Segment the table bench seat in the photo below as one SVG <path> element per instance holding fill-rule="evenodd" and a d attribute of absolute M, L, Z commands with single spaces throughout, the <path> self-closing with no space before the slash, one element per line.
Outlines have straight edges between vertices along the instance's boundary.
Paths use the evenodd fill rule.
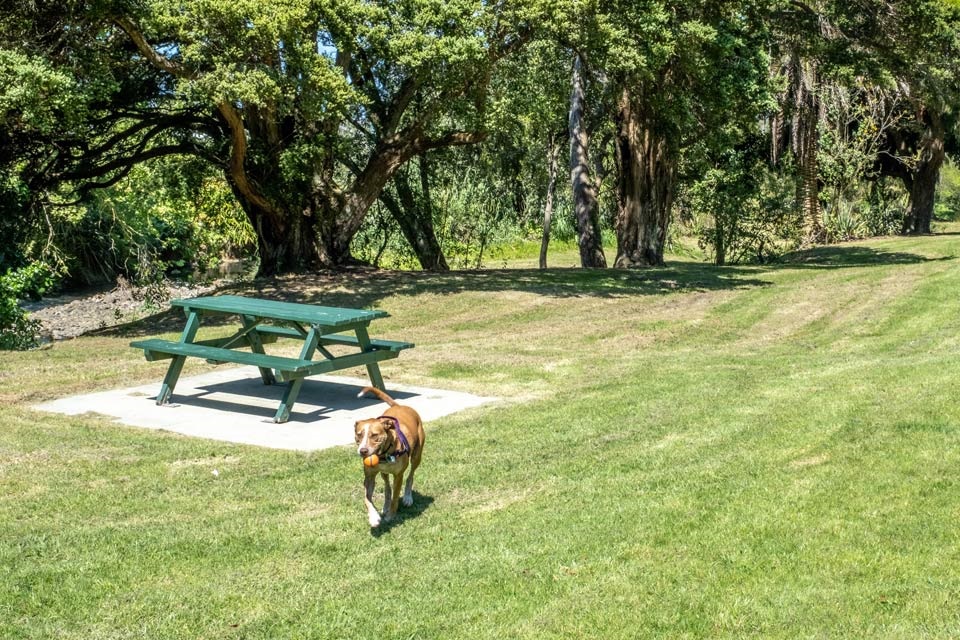
<path fill-rule="evenodd" d="M 293 328 L 270 325 L 259 325 L 256 332 L 264 338 L 263 342 L 268 343 L 277 338 L 283 338 L 304 339 L 304 334 Z M 354 336 L 342 334 L 330 334 L 319 337 L 319 344 L 326 345 L 333 344 L 360 347 L 359 340 Z M 393 351 L 398 351 L 414 347 L 414 343 L 376 339 L 370 339 L 369 343 L 372 348 Z"/>
<path fill-rule="evenodd" d="M 283 372 L 298 373 L 305 372 L 317 363 L 313 361 L 296 358 L 255 353 L 204 345 L 171 341 L 159 339 L 150 339 L 131 343 L 132 347 L 143 349 L 147 360 L 152 361 L 170 358 L 174 356 L 196 357 L 216 362 L 227 362 L 279 370 Z"/>
<path fill-rule="evenodd" d="M 168 359 L 178 356 L 203 358 L 209 362 L 218 364 L 228 362 L 276 370 L 278 378 L 284 382 L 312 375 L 327 373 L 354 366 L 358 366 L 398 357 L 400 349 L 414 347 L 409 343 L 397 342 L 394 348 L 382 346 L 370 352 L 349 354 L 325 360 L 308 360 L 257 353 L 201 344 L 180 342 L 158 339 L 131 342 L 131 347 L 143 349 L 147 361 Z M 356 344 L 349 341 L 349 336 L 326 336 L 337 338 L 344 338 L 344 344 Z M 371 341 L 371 347 L 374 342 L 389 343 L 390 341 Z"/>

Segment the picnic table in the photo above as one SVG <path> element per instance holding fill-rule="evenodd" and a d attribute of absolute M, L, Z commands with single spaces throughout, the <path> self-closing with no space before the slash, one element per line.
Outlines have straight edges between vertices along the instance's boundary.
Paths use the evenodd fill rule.
<path fill-rule="evenodd" d="M 170 305 L 182 308 L 186 316 L 186 324 L 178 341 L 151 339 L 131 342 L 130 346 L 143 350 L 147 361 L 172 359 L 156 399 L 157 406 L 169 402 L 187 357 L 198 357 L 217 364 L 228 362 L 258 367 L 264 384 L 271 385 L 279 380 L 288 383 L 274 418 L 277 423 L 286 422 L 306 377 L 362 365 L 366 367 L 372 386 L 385 390 L 378 362 L 398 357 L 400 350 L 413 347 L 411 343 L 370 338 L 367 329 L 373 319 L 388 317 L 385 311 L 328 307 L 231 295 L 172 300 Z M 238 317 L 240 326 L 231 336 L 202 340 L 195 340 L 203 318 L 224 315 Z M 303 342 L 298 358 L 266 354 L 262 345 L 289 338 Z M 336 356 L 326 348 L 332 345 L 355 347 L 360 351 Z M 318 352 L 323 359 L 313 359 Z M 249 351 L 236 350 L 249 347 Z"/>

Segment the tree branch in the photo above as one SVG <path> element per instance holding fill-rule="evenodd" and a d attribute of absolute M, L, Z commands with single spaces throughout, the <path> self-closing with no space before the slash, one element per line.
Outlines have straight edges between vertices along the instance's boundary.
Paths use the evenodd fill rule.
<path fill-rule="evenodd" d="M 157 68 L 177 77 L 188 79 L 194 79 L 198 77 L 197 73 L 188 69 L 182 65 L 160 54 L 151 46 L 138 28 L 131 19 L 125 16 L 114 17 L 114 22 L 126 33 L 140 52 Z"/>
<path fill-rule="evenodd" d="M 129 173 L 136 164 L 155 158 L 174 154 L 193 155 L 202 155 L 198 148 L 190 143 L 180 143 L 173 145 L 160 145 L 142 151 L 136 155 L 122 158 L 106 164 L 65 173 L 60 176 L 64 181 L 91 180 L 77 187 L 81 198 L 92 190 L 111 186 L 117 183 Z M 107 175 L 112 174 L 107 180 L 97 182 L 96 179 Z"/>
<path fill-rule="evenodd" d="M 416 152 L 421 153 L 434 149 L 452 146 L 464 146 L 479 143 L 483 141 L 487 138 L 487 132 L 477 131 L 470 132 L 460 131 L 453 131 L 434 138 L 424 138 L 415 144 Z"/>
<path fill-rule="evenodd" d="M 222 102 L 216 106 L 226 122 L 231 134 L 231 150 L 227 170 L 238 192 L 251 203 L 264 211 L 273 218 L 278 227 L 282 230 L 283 226 L 283 215 L 273 204 L 261 195 L 250 180 L 245 168 L 247 145 L 246 130 L 239 110 L 231 104 L 226 102 Z"/>

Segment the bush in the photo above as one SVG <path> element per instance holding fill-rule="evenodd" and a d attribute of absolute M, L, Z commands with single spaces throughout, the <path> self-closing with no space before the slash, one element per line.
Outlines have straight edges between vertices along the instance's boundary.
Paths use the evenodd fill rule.
<path fill-rule="evenodd" d="M 39 321 L 31 319 L 25 310 L 20 307 L 16 299 L 0 292 L 0 350 L 24 350 L 33 348 L 39 345 L 39 337 L 41 326 Z"/>
<path fill-rule="evenodd" d="M 19 305 L 19 299 L 27 298 L 38 299 L 55 288 L 59 282 L 57 274 L 46 264 L 39 262 L 34 262 L 20 269 L 10 271 L 0 278 L 0 350 L 23 350 L 38 347 L 41 323 L 30 318 L 26 311 Z"/>
<path fill-rule="evenodd" d="M 168 164 L 156 163 L 135 167 L 128 178 L 110 189 L 94 192 L 86 206 L 60 209 L 54 223 L 57 246 L 74 283 L 82 285 L 109 282 L 123 276 L 138 284 L 148 284 L 165 278 L 190 279 L 197 273 L 201 276 L 219 264 L 223 257 L 255 253 L 256 241 L 253 231 L 224 180 L 184 161 L 179 165 L 170 160 Z"/>
<path fill-rule="evenodd" d="M 22 268 L 10 271 L 2 277 L 3 288 L 15 299 L 24 299 L 39 300 L 44 296 L 57 290 L 60 283 L 60 276 L 45 262 L 33 262 Z"/>
<path fill-rule="evenodd" d="M 897 181 L 889 180 L 879 180 L 873 183 L 868 197 L 860 210 L 860 216 L 863 228 L 867 236 L 893 235 L 901 232 L 908 212 L 909 202 L 909 196 L 905 189 Z"/>
<path fill-rule="evenodd" d="M 824 209 L 823 222 L 828 242 L 842 242 L 861 238 L 865 236 L 864 228 L 858 215 L 854 203 L 843 200 L 839 200 L 832 208 Z"/>
<path fill-rule="evenodd" d="M 935 211 L 935 219 L 943 221 L 952 221 L 960 217 L 960 169 L 954 164 L 949 162 L 944 164 L 938 189 Z"/>
<path fill-rule="evenodd" d="M 763 263 L 774 258 L 785 249 L 795 246 L 799 237 L 799 221 L 793 211 L 793 186 L 769 170 L 758 160 L 746 153 L 731 152 L 702 174 L 701 178 L 680 193 L 679 206 L 688 212 L 700 246 L 718 265 L 753 261 Z"/>

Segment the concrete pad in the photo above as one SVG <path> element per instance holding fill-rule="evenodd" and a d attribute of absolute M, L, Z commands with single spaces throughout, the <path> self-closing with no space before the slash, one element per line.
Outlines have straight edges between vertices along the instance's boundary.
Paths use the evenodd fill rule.
<path fill-rule="evenodd" d="M 287 423 L 277 424 L 272 421 L 286 384 L 264 385 L 256 367 L 225 368 L 199 376 L 179 380 L 170 404 L 162 406 L 154 404 L 161 382 L 136 387 L 64 398 L 33 407 L 38 410 L 73 415 L 92 412 L 113 417 L 120 423 L 136 427 L 171 431 L 185 435 L 272 448 L 309 451 L 354 443 L 353 425 L 356 420 L 380 415 L 389 407 L 375 398 L 357 398 L 359 390 L 370 383 L 365 379 L 334 376 L 317 376 L 306 379 Z M 429 422 L 469 407 L 479 406 L 494 399 L 457 392 L 389 384 L 388 391 L 394 399 L 417 410 L 430 430 Z"/>

